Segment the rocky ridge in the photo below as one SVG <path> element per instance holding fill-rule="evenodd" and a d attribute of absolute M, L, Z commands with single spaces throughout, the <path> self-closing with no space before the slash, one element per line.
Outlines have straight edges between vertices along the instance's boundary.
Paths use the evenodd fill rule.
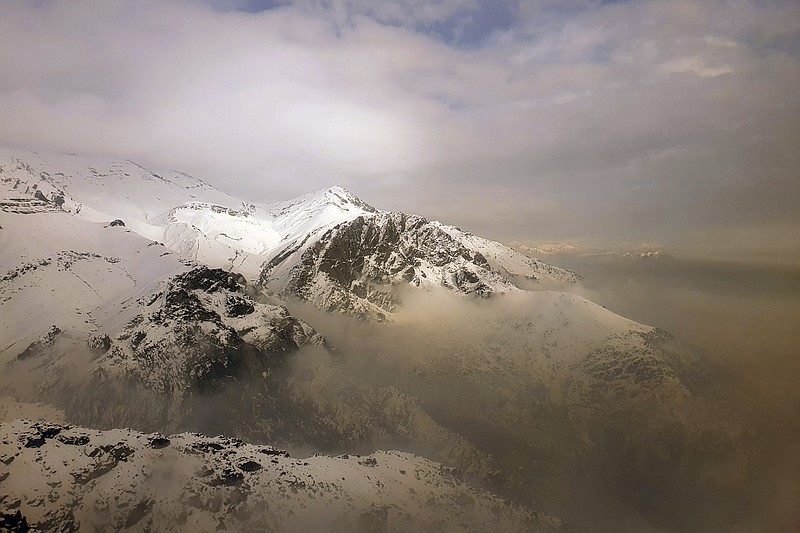
<path fill-rule="evenodd" d="M 497 243 L 476 237 L 451 226 L 429 221 L 419 216 L 396 212 L 376 212 L 338 225 L 325 233 L 302 253 L 299 260 L 289 271 L 288 281 L 283 287 L 273 282 L 273 273 L 287 259 L 280 255 L 265 264 L 260 277 L 261 284 L 306 301 L 325 311 L 336 311 L 364 318 L 386 320 L 401 302 L 397 288 L 414 287 L 426 289 L 442 287 L 461 294 L 482 297 L 518 291 L 515 278 L 522 276 L 530 283 L 540 282 L 544 287 L 573 283 L 578 279 L 573 273 L 527 259 Z"/>
<path fill-rule="evenodd" d="M 285 363 L 287 356 L 305 346 L 325 347 L 325 339 L 310 326 L 292 316 L 285 307 L 268 303 L 266 297 L 245 282 L 241 276 L 220 270 L 198 266 L 164 281 L 160 289 L 140 296 L 126 311 L 131 318 L 119 328 L 98 331 L 81 340 L 79 331 L 63 331 L 55 325 L 21 352 L 8 366 L 8 374 L 34 372 L 46 376 L 35 393 L 63 406 L 75 419 L 109 428 L 121 423 L 146 428 L 179 428 L 198 415 L 193 397 L 213 394 L 234 387 L 236 383 L 251 384 Z M 77 378 L 56 362 L 68 365 L 85 360 Z"/>
<path fill-rule="evenodd" d="M 117 531 L 201 531 L 218 530 L 296 532 L 322 528 L 328 531 L 482 531 L 499 528 L 504 531 L 555 531 L 560 527 L 558 521 L 511 505 L 487 493 L 466 485 L 450 470 L 430 461 L 398 452 L 379 452 L 368 456 L 312 457 L 298 460 L 275 448 L 248 444 L 236 439 L 189 433 L 176 435 L 144 434 L 126 430 L 96 431 L 70 425 L 17 421 L 0 424 L 0 479 L 18 488 L 13 494 L 0 493 L 0 518 L 11 530 L 62 531 L 113 529 Z"/>

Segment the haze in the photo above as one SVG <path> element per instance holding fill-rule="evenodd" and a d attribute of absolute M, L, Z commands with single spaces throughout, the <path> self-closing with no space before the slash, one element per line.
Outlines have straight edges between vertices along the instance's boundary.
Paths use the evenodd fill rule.
<path fill-rule="evenodd" d="M 276 200 L 339 183 L 375 205 L 441 219 L 497 240 L 534 242 L 567 240 L 603 247 L 647 240 L 699 256 L 742 257 L 782 263 L 800 261 L 800 150 L 800 6 L 795 2 L 583 1 L 446 0 L 442 2 L 337 0 L 139 0 L 132 2 L 97 0 L 4 0 L 0 7 L 0 144 L 29 149 L 101 154 L 133 159 L 150 166 L 187 171 L 233 193 L 259 201 Z"/>

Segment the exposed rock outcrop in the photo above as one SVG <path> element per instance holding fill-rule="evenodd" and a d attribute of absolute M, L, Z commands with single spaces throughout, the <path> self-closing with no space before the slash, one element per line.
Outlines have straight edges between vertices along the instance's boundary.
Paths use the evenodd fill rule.
<path fill-rule="evenodd" d="M 362 317 L 382 319 L 396 309 L 399 300 L 394 288 L 402 283 L 419 287 L 440 285 L 461 293 L 481 296 L 516 290 L 512 283 L 491 268 L 486 258 L 481 253 L 467 247 L 452 237 L 438 225 L 418 216 L 401 213 L 380 213 L 367 217 L 359 217 L 352 221 L 343 223 L 328 232 L 304 253 L 299 263 L 292 269 L 286 292 L 307 301 L 326 311 L 337 311 Z M 267 282 L 272 268 L 279 264 L 281 257 L 264 267 L 261 282 Z"/>

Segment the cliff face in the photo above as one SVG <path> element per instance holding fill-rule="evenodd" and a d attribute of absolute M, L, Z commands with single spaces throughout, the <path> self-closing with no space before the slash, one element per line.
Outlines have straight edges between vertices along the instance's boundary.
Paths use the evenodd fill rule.
<path fill-rule="evenodd" d="M 465 246 L 446 232 L 438 225 L 418 216 L 401 213 L 380 213 L 369 217 L 359 217 L 352 221 L 343 223 L 329 231 L 304 253 L 297 265 L 292 268 L 286 292 L 309 302 L 326 311 L 337 311 L 362 317 L 385 318 L 386 314 L 394 311 L 399 301 L 394 289 L 402 283 L 418 287 L 442 286 L 461 293 L 481 296 L 517 290 L 512 283 L 491 268 L 486 258 L 479 252 Z M 262 271 L 262 280 L 270 276 L 270 264 Z"/>
<path fill-rule="evenodd" d="M 33 391 L 19 391 L 30 399 L 38 395 L 64 407 L 72 419 L 102 427 L 129 426 L 146 429 L 174 430 L 189 427 L 201 417 L 205 402 L 213 395 L 236 390 L 235 398 L 227 398 L 232 405 L 241 406 L 253 392 L 252 388 L 269 389 L 266 377 L 286 363 L 288 357 L 304 346 L 324 347 L 326 341 L 311 326 L 292 316 L 285 307 L 268 303 L 267 298 L 238 275 L 220 270 L 199 266 L 165 280 L 153 290 L 126 304 L 126 314 L 131 317 L 117 328 L 109 326 L 82 339 L 77 332 L 53 326 L 8 364 L 9 377 L 30 373 L 41 376 Z M 238 412 L 210 427 L 232 429 L 241 424 Z"/>

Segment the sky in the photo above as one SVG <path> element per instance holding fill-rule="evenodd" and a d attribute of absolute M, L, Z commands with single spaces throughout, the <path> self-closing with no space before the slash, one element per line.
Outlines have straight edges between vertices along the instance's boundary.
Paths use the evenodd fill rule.
<path fill-rule="evenodd" d="M 190 172 L 233 194 L 257 202 L 268 203 L 339 183 L 378 208 L 418 213 L 505 242 L 570 242 L 593 247 L 626 248 L 645 241 L 690 254 L 800 263 L 800 3 L 791 1 L 405 0 L 0 0 L 0 144 L 17 148 L 129 158 L 152 168 Z"/>

